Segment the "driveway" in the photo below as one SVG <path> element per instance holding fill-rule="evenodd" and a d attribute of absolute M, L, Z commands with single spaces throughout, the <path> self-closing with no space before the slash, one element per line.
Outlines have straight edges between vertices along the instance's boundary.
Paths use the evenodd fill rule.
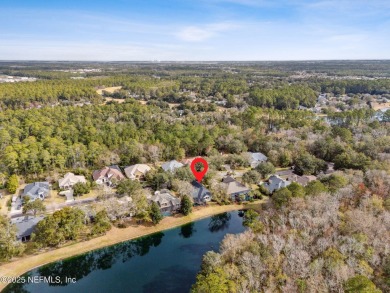
<path fill-rule="evenodd" d="M 69 190 L 63 191 L 58 194 L 66 197 L 66 203 L 74 201 L 74 198 L 73 193 L 74 193 L 72 189 Z"/>

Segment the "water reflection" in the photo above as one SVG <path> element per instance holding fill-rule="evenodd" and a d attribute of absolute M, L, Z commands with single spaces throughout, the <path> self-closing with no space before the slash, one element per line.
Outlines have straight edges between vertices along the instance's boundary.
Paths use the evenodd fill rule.
<path fill-rule="evenodd" d="M 165 232 L 168 236 L 164 238 L 164 233 L 160 232 L 145 237 L 104 248 L 75 257 L 47 265 L 34 270 L 24 275 L 39 276 L 49 279 L 55 279 L 60 278 L 60 282 L 36 285 L 30 284 L 13 284 L 5 288 L 3 292 L 72 292 L 76 292 L 75 288 L 89 288 L 96 292 L 109 292 L 114 289 L 118 292 L 125 292 L 130 286 L 136 292 L 188 292 L 196 279 L 196 274 L 199 270 L 203 255 L 210 250 L 217 251 L 220 243 L 226 233 L 240 233 L 245 229 L 242 225 L 242 221 L 237 212 L 219 214 L 218 215 L 182 226 Z M 107 281 L 112 280 L 112 286 L 106 287 L 107 283 L 100 280 L 102 275 L 107 276 Z M 67 286 L 69 278 L 73 279 L 79 284 L 72 286 Z M 108 271 L 99 273 L 93 274 L 94 271 L 104 271 Z M 120 282 L 113 281 L 119 278 Z M 155 251 L 153 247 L 158 247 Z M 121 263 L 126 263 L 123 267 Z M 134 277 L 127 278 L 130 275 Z"/>
<path fill-rule="evenodd" d="M 194 222 L 192 222 L 185 225 L 181 226 L 181 229 L 179 235 L 183 237 L 184 238 L 190 238 L 196 230 L 194 228 Z"/>
<path fill-rule="evenodd" d="M 180 265 L 175 265 L 162 270 L 155 278 L 143 286 L 143 292 L 148 293 L 152 292 L 155 293 L 169 293 L 182 292 L 182 284 L 191 284 L 193 280 L 193 272 L 189 269 L 184 266 Z"/>
<path fill-rule="evenodd" d="M 209 225 L 209 231 L 212 232 L 217 232 L 222 231 L 228 228 L 229 228 L 229 222 L 231 218 L 231 214 L 229 213 L 224 213 L 214 216 L 212 216 Z"/>
<path fill-rule="evenodd" d="M 151 247 L 156 247 L 161 244 L 164 233 L 160 232 L 132 241 L 124 242 L 116 245 L 104 248 L 79 256 L 56 262 L 39 268 L 38 272 L 40 276 L 56 278 L 60 278 L 61 282 L 56 283 L 56 282 L 49 283 L 49 286 L 66 286 L 69 284 L 64 280 L 67 278 L 75 278 L 77 281 L 88 275 L 95 270 L 105 270 L 110 269 L 117 261 L 125 262 L 134 256 L 143 256 L 147 254 Z M 28 292 L 23 289 L 23 285 L 17 288 L 9 286 L 3 292 Z"/>

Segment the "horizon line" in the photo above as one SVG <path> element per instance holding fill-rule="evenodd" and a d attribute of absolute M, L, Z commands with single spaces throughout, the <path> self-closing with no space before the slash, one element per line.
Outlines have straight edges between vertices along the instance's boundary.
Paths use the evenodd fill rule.
<path fill-rule="evenodd" d="M 202 62 L 200 63 L 209 62 L 305 62 L 309 61 L 313 62 L 332 61 L 390 61 L 390 58 L 376 58 L 368 59 L 370 58 L 364 59 L 365 58 L 361 59 L 277 59 L 279 60 L 274 59 L 252 60 L 95 60 L 74 60 L 68 59 L 70 60 L 53 59 L 49 60 L 33 59 L 6 59 L 0 60 L 0 62 L 108 62 L 106 63 L 113 62 L 130 62 L 137 63 L 135 62 L 142 63 L 170 63 L 168 62 L 177 63 L 193 63 Z"/>

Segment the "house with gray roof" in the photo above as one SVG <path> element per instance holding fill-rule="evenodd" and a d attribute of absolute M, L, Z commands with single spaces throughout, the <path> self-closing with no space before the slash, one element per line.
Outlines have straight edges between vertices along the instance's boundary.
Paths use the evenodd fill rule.
<path fill-rule="evenodd" d="M 40 200 L 44 200 L 49 194 L 50 190 L 50 184 L 47 182 L 33 182 L 35 183 L 28 184 L 26 185 L 22 194 L 22 198 L 29 197 L 30 201 L 34 201 L 38 199 Z"/>
<path fill-rule="evenodd" d="M 306 186 L 308 183 L 317 179 L 317 177 L 312 175 L 305 175 L 301 176 L 294 174 L 292 175 L 287 177 L 286 180 L 291 182 L 295 182 L 303 186 Z"/>
<path fill-rule="evenodd" d="M 229 176 L 222 178 L 222 184 L 224 184 L 226 189 L 226 193 L 234 200 L 240 199 L 239 198 L 239 196 L 244 195 L 246 199 L 248 195 L 251 190 L 251 189 L 247 187 L 230 176 Z"/>
<path fill-rule="evenodd" d="M 185 165 L 175 160 L 173 160 L 168 162 L 167 162 L 163 164 L 161 166 L 164 171 L 170 172 L 174 172 L 175 170 L 184 166 Z"/>
<path fill-rule="evenodd" d="M 269 159 L 262 153 L 258 152 L 254 153 L 250 152 L 248 152 L 244 154 L 246 156 L 251 167 L 253 168 L 257 167 L 260 163 L 265 162 Z"/>
<path fill-rule="evenodd" d="M 30 240 L 31 236 L 31 235 L 34 231 L 36 226 L 44 217 L 45 216 L 36 216 L 38 217 L 30 216 L 21 216 L 23 217 L 19 217 L 11 219 L 11 223 L 15 225 L 16 226 L 17 234 L 17 240 L 24 242 Z"/>
<path fill-rule="evenodd" d="M 291 181 L 283 179 L 277 175 L 271 175 L 267 181 L 262 185 L 271 193 L 272 193 L 277 190 L 282 188 L 286 187 L 291 184 Z"/>
<path fill-rule="evenodd" d="M 173 212 L 177 211 L 180 209 L 181 199 L 175 197 L 168 191 L 170 190 L 163 189 L 160 191 L 156 191 L 150 198 L 149 196 L 149 201 L 157 203 L 160 208 L 161 212 L 165 215 L 168 215 Z"/>
<path fill-rule="evenodd" d="M 191 183 L 193 187 L 192 195 L 194 203 L 199 204 L 204 204 L 207 202 L 211 201 L 212 196 L 210 191 L 197 181 L 195 180 Z"/>

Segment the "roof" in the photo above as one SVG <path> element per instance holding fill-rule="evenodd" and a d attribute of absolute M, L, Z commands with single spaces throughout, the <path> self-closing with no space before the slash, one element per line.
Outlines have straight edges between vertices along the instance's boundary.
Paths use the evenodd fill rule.
<path fill-rule="evenodd" d="M 305 175 L 301 176 L 295 174 L 291 175 L 287 178 L 288 181 L 300 183 L 298 184 L 305 186 L 311 181 L 313 181 L 317 179 L 317 177 L 312 175 Z"/>
<path fill-rule="evenodd" d="M 249 158 L 249 161 L 250 163 L 255 162 L 260 162 L 267 161 L 268 158 L 262 153 L 258 152 L 254 153 L 250 152 L 248 152 L 246 153 Z"/>
<path fill-rule="evenodd" d="M 94 171 L 92 176 L 94 180 L 95 181 L 101 178 L 105 178 L 104 177 L 111 179 L 112 178 L 117 180 L 121 180 L 125 178 L 125 177 L 120 169 L 117 165 L 112 165 L 114 166 L 104 167 L 103 169 Z"/>
<path fill-rule="evenodd" d="M 47 182 L 35 182 L 25 186 L 22 196 L 28 196 L 33 200 L 39 197 L 41 196 L 39 195 L 47 196 L 50 190 L 50 184 Z"/>
<path fill-rule="evenodd" d="M 222 181 L 224 183 L 228 183 L 233 182 L 236 180 L 234 178 L 230 176 L 227 176 L 223 178 Z"/>
<path fill-rule="evenodd" d="M 72 185 L 73 185 L 80 182 L 82 183 L 86 183 L 86 180 L 84 176 L 79 175 L 75 175 L 74 173 L 69 172 L 65 174 L 64 177 L 59 179 L 59 186 Z"/>
<path fill-rule="evenodd" d="M 137 164 L 129 166 L 124 169 L 126 176 L 131 179 L 135 177 L 134 175 L 137 171 L 143 174 L 144 174 L 152 169 L 147 165 L 145 164 Z"/>
<path fill-rule="evenodd" d="M 184 166 L 183 164 L 175 160 L 174 160 L 167 162 L 163 164 L 161 165 L 163 166 L 161 166 L 164 171 L 169 171 L 171 172 L 178 168 L 180 168 Z"/>
<path fill-rule="evenodd" d="M 238 194 L 250 192 L 248 191 L 252 190 L 241 183 L 235 180 L 227 183 L 225 183 L 226 187 L 226 191 L 228 195 L 240 193 Z"/>
<path fill-rule="evenodd" d="M 45 216 L 36 216 L 38 217 L 30 216 L 21 216 L 23 217 L 19 217 L 11 219 L 11 223 L 16 225 L 17 233 L 17 238 L 20 239 L 23 237 L 30 236 L 34 230 L 38 222 L 42 220 Z"/>
<path fill-rule="evenodd" d="M 195 202 L 201 203 L 199 202 L 204 202 L 204 199 L 207 195 L 211 200 L 211 192 L 201 184 L 197 181 L 195 180 L 191 183 L 193 187 L 192 196 Z"/>
<path fill-rule="evenodd" d="M 168 206 L 175 206 L 179 204 L 180 204 L 181 200 L 180 199 L 175 197 L 167 190 L 164 189 L 160 191 L 156 191 L 154 195 L 150 198 L 150 200 L 156 202 L 159 206 L 160 207 L 164 204 L 168 204 Z"/>
<path fill-rule="evenodd" d="M 293 170 L 291 169 L 287 169 L 289 170 L 281 170 L 276 172 L 275 174 L 279 176 L 290 176 L 294 175 Z"/>
<path fill-rule="evenodd" d="M 271 193 L 278 189 L 288 186 L 291 182 L 283 179 L 277 175 L 271 175 L 268 180 L 268 182 L 263 185 L 271 192 Z"/>

